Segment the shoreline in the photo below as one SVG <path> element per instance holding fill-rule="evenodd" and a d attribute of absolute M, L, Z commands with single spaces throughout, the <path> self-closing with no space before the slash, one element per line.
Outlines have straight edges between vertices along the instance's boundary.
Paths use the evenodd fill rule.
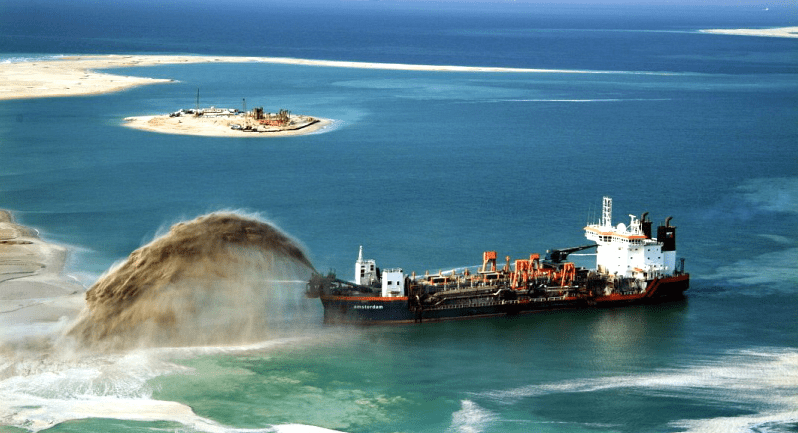
<path fill-rule="evenodd" d="M 313 121 L 304 126 L 290 129 L 270 131 L 252 132 L 231 129 L 231 125 L 241 123 L 241 118 L 201 118 L 185 116 L 181 117 L 171 117 L 167 115 L 149 115 L 145 116 L 134 116 L 125 118 L 122 126 L 145 131 L 169 134 L 220 137 L 250 137 L 254 138 L 267 137 L 280 137 L 310 134 L 321 131 L 332 124 L 334 120 L 314 117 Z M 291 116 L 308 118 L 310 116 Z"/>
<path fill-rule="evenodd" d="M 212 63 L 261 63 L 308 66 L 406 71 L 452 72 L 602 74 L 624 73 L 622 71 L 580 70 L 534 68 L 493 67 L 388 63 L 307 59 L 282 57 L 245 56 L 173 55 L 138 55 L 109 54 L 105 55 L 71 55 L 60 57 L 45 56 L 41 59 L 25 59 L 0 63 L 0 100 L 96 95 L 121 91 L 144 85 L 172 83 L 174 79 L 161 79 L 104 72 L 97 70 L 166 65 Z M 700 29 L 698 33 L 748 36 L 798 38 L 798 26 L 760 29 Z M 638 71 L 639 74 L 659 74 L 656 72 Z"/>
<path fill-rule="evenodd" d="M 64 273 L 68 252 L 65 247 L 44 241 L 38 235 L 36 230 L 16 223 L 11 212 L 0 209 L 0 346 L 9 339 L 15 338 L 13 332 L 16 327 L 34 323 L 41 324 L 54 324 L 65 319 L 75 319 L 85 303 L 84 296 L 86 289 L 77 281 Z"/>
<path fill-rule="evenodd" d="M 798 38 L 798 26 L 794 26 L 792 27 L 769 28 L 761 29 L 746 29 L 742 28 L 738 29 L 705 29 L 699 30 L 700 33 L 730 35 L 745 36 L 771 37 L 792 38 Z"/>
<path fill-rule="evenodd" d="M 78 55 L 56 58 L 0 63 L 0 100 L 80 96 L 102 94 L 126 90 L 137 86 L 175 82 L 171 79 L 160 79 L 96 71 L 107 69 L 185 64 L 232 63 L 259 63 L 346 68 L 406 71 L 457 72 L 601 74 L 611 74 L 619 71 L 603 71 L 465 66 L 428 65 L 320 60 L 279 57 L 265 57 L 186 55 L 112 55 Z"/>

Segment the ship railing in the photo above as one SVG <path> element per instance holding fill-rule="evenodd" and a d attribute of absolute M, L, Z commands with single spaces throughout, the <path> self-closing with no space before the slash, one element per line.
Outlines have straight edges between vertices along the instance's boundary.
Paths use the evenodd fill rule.
<path fill-rule="evenodd" d="M 491 301 L 483 301 L 472 303 L 450 304 L 443 304 L 425 308 L 431 310 L 456 309 L 465 308 L 491 306 L 520 304 L 520 300 L 495 300 Z M 566 296 L 556 296 L 558 297 L 531 298 L 530 301 L 538 303 L 547 302 L 561 301 L 566 299 Z"/>
<path fill-rule="evenodd" d="M 530 301 L 533 302 L 543 302 L 558 301 L 563 300 L 567 297 L 565 296 L 558 296 L 554 297 L 536 298 L 531 298 Z"/>
<path fill-rule="evenodd" d="M 477 307 L 490 306 L 503 305 L 511 303 L 517 303 L 518 301 L 486 301 L 482 302 L 463 304 L 446 304 L 434 307 L 429 309 L 443 310 L 441 309 L 451 309 L 468 308 Z"/>

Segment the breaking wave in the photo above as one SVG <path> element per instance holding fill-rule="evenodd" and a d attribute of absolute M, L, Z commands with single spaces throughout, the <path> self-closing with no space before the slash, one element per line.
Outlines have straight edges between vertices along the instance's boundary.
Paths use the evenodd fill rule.
<path fill-rule="evenodd" d="M 305 134 L 308 135 L 316 135 L 323 134 L 335 131 L 344 128 L 348 123 L 342 120 L 333 119 L 329 124 L 315 131 Z"/>
<path fill-rule="evenodd" d="M 463 400 L 461 403 L 461 409 L 452 414 L 452 422 L 447 432 L 454 433 L 479 433 L 485 431 L 490 426 L 492 422 L 496 420 L 496 415 L 470 400 Z"/>
<path fill-rule="evenodd" d="M 60 55 L 32 55 L 28 56 L 20 55 L 12 55 L 10 56 L 0 55 L 0 63 L 19 63 L 30 62 L 43 61 L 58 60 L 62 59 L 67 56 L 59 54 Z"/>
<path fill-rule="evenodd" d="M 154 388 L 148 382 L 156 377 L 173 374 L 191 374 L 194 369 L 173 363 L 170 359 L 203 354 L 261 351 L 274 347 L 295 342 L 297 338 L 286 338 L 237 347 L 230 346 L 186 348 L 141 349 L 124 353 L 83 355 L 76 357 L 60 352 L 44 356 L 31 353 L 18 353 L 18 358 L 0 355 L 0 420 L 2 424 L 34 431 L 45 430 L 65 421 L 94 418 L 107 418 L 143 422 L 169 422 L 199 432 L 219 433 L 226 432 L 332 432 L 332 430 L 303 425 L 275 425 L 258 429 L 235 428 L 198 415 L 188 405 L 178 402 L 153 399 Z"/>
<path fill-rule="evenodd" d="M 128 258 L 105 273 L 86 293 L 86 305 L 78 319 L 14 324 L 0 333 L 0 424 L 37 432 L 69 420 L 107 418 L 144 422 L 167 422 L 201 432 L 328 432 L 332 430 L 303 425 L 274 425 L 259 429 L 245 429 L 230 427 L 198 415 L 185 403 L 155 399 L 151 379 L 174 374 L 191 374 L 193 370 L 172 360 L 206 355 L 259 352 L 310 338 L 305 327 L 294 333 L 296 326 L 317 324 L 318 317 L 304 311 L 310 302 L 304 295 L 305 280 L 314 267 L 299 244 L 274 226 L 259 219 L 232 212 L 211 213 L 173 226 L 167 232 L 130 254 Z"/>

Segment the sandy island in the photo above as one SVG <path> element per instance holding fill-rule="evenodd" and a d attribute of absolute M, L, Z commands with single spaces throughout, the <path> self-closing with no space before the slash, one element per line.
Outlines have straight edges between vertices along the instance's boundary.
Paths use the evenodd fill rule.
<path fill-rule="evenodd" d="M 798 27 L 784 27 L 780 28 L 756 29 L 710 29 L 700 30 L 698 32 L 716 34 L 732 35 L 751 36 L 772 37 L 793 38 L 798 38 Z"/>
<path fill-rule="evenodd" d="M 214 117 L 207 117 L 190 115 L 175 117 L 168 115 L 161 115 L 139 116 L 125 118 L 123 125 L 132 128 L 162 133 L 189 135 L 227 137 L 266 137 L 299 135 L 312 133 L 320 130 L 332 124 L 332 120 L 298 115 L 291 115 L 289 124 L 284 127 L 257 126 L 251 130 L 233 129 L 234 125 L 243 126 L 247 122 L 242 113 L 234 116 Z"/>

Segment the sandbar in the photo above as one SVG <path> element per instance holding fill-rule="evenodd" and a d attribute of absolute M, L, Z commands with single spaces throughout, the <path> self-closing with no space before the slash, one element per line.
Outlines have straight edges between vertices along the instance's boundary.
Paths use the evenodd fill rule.
<path fill-rule="evenodd" d="M 0 63 L 0 100 L 22 99 L 46 97 L 62 97 L 99 94 L 120 91 L 138 86 L 173 82 L 173 80 L 121 75 L 117 73 L 98 72 L 98 70 L 132 67 L 142 67 L 163 65 L 209 63 L 266 63 L 345 68 L 374 69 L 412 71 L 473 72 L 597 74 L 615 73 L 611 71 L 603 71 L 457 66 L 337 61 L 273 57 L 166 55 L 80 55 L 38 60 L 16 61 L 8 61 Z"/>
<path fill-rule="evenodd" d="M 753 29 L 709 29 L 699 30 L 700 33 L 705 33 L 731 35 L 750 36 L 770 37 L 793 38 L 798 38 L 798 27 L 783 27 L 779 28 Z"/>
<path fill-rule="evenodd" d="M 14 330 L 26 324 L 39 323 L 54 323 L 68 319 L 74 319 L 85 304 L 84 296 L 85 288 L 76 280 L 64 274 L 67 250 L 62 246 L 47 242 L 39 238 L 37 231 L 15 223 L 9 211 L 0 210 L 0 341 L 15 337 Z"/>
<path fill-rule="evenodd" d="M 269 128 L 261 127 L 259 131 L 247 131 L 232 128 L 233 125 L 241 125 L 245 123 L 241 116 L 208 118 L 191 116 L 172 117 L 168 115 L 150 115 L 146 116 L 125 117 L 123 125 L 132 128 L 160 133 L 204 136 L 227 137 L 267 137 L 290 136 L 308 134 L 322 130 L 333 123 L 332 119 L 312 118 L 305 116 L 290 116 L 298 119 L 297 126 L 284 128 Z M 312 119 L 312 121 L 301 122 L 306 119 Z"/>

